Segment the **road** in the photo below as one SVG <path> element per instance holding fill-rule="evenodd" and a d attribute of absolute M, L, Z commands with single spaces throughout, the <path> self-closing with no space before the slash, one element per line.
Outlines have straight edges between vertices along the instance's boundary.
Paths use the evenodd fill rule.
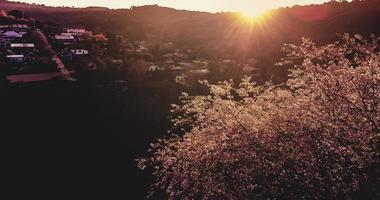
<path fill-rule="evenodd" d="M 53 59 L 56 63 L 59 70 L 61 74 L 63 79 L 66 80 L 68 80 L 75 81 L 75 80 L 71 75 L 70 71 L 66 68 L 61 59 L 60 59 L 56 54 L 52 56 L 52 61 Z"/>
<path fill-rule="evenodd" d="M 33 82 L 50 80 L 56 77 L 58 77 L 62 76 L 61 73 L 57 72 L 54 72 L 50 73 L 46 73 L 28 74 L 8 75 L 7 78 L 10 83 L 29 82 Z"/>

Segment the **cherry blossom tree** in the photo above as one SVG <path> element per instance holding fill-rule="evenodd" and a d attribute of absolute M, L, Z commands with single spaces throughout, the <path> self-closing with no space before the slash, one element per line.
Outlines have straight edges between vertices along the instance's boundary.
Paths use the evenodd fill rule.
<path fill-rule="evenodd" d="M 153 190 L 164 190 L 170 199 L 315 199 L 348 198 L 368 180 L 368 166 L 379 162 L 379 152 L 375 146 L 379 145 L 380 127 L 380 53 L 379 39 L 372 35 L 369 41 L 358 35 L 352 36 L 345 34 L 340 37 L 340 41 L 327 45 L 318 47 L 307 38 L 299 46 L 288 44 L 284 46 L 285 57 L 278 63 L 279 67 L 292 66 L 287 84 L 275 85 L 269 83 L 257 86 L 249 77 L 245 77 L 240 84 L 236 85 L 230 80 L 215 85 L 202 81 L 211 90 L 209 95 L 193 96 L 183 93 L 180 105 L 173 105 L 173 132 L 182 134 L 174 134 L 151 145 L 151 157 L 139 160 L 139 168 L 152 167 L 155 180 Z"/>

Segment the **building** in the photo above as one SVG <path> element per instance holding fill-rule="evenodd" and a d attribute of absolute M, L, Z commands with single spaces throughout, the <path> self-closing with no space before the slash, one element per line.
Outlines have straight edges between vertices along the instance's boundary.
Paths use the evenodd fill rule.
<path fill-rule="evenodd" d="M 0 41 L 0 46 L 1 48 L 5 48 L 13 41 L 18 40 L 16 39 L 20 39 L 24 36 L 23 35 L 15 31 L 6 31 L 1 34 Z"/>
<path fill-rule="evenodd" d="M 4 38 L 22 38 L 22 34 L 19 33 L 15 31 L 7 31 L 3 33 L 2 36 Z"/>
<path fill-rule="evenodd" d="M 154 71 L 158 71 L 162 70 L 159 66 L 155 65 L 152 65 L 147 69 L 152 72 Z"/>
<path fill-rule="evenodd" d="M 35 48 L 35 45 L 32 43 L 11 43 L 10 46 L 12 48 Z"/>
<path fill-rule="evenodd" d="M 62 34 L 60 35 L 55 35 L 55 39 L 58 40 L 74 40 L 75 39 L 74 36 L 73 36 L 69 34 Z"/>
<path fill-rule="evenodd" d="M 190 73 L 194 74 L 205 75 L 211 72 L 207 69 L 196 69 L 194 70 L 190 70 Z"/>
<path fill-rule="evenodd" d="M 93 36 L 93 37 L 96 42 L 107 42 L 108 40 L 108 38 L 103 34 L 97 34 Z"/>
<path fill-rule="evenodd" d="M 60 42 L 64 44 L 70 44 L 74 42 L 75 42 L 75 40 L 74 36 L 70 35 L 64 35 L 60 34 L 62 35 L 55 35 L 55 39 Z"/>
<path fill-rule="evenodd" d="M 15 64 L 20 64 L 24 62 L 24 55 L 7 55 L 6 57 L 9 62 Z"/>
<path fill-rule="evenodd" d="M 89 51 L 84 49 L 72 49 L 71 52 L 75 55 L 88 55 L 89 53 Z"/>
<path fill-rule="evenodd" d="M 186 67 L 190 67 L 194 64 L 187 62 L 179 62 L 178 65 L 181 66 Z"/>
<path fill-rule="evenodd" d="M 121 59 L 113 59 L 112 58 L 111 63 L 115 65 L 119 65 L 123 64 L 123 60 Z"/>
<path fill-rule="evenodd" d="M 86 32 L 87 31 L 83 28 L 67 28 L 66 27 L 65 32 L 75 36 L 79 36 L 85 34 Z"/>
<path fill-rule="evenodd" d="M 188 76 L 183 75 L 179 75 L 175 77 L 175 82 L 180 84 L 184 84 L 182 85 L 186 84 L 185 80 L 186 82 L 186 77 Z"/>
<path fill-rule="evenodd" d="M 11 48 L 7 49 L 11 51 L 10 55 L 11 54 L 26 55 L 32 52 L 37 53 L 35 52 L 39 52 L 38 51 L 35 47 L 34 43 L 12 43 L 11 42 L 10 47 Z"/>
<path fill-rule="evenodd" d="M 25 29 L 30 29 L 31 27 L 27 24 L 11 24 L 8 26 L 12 28 Z"/>

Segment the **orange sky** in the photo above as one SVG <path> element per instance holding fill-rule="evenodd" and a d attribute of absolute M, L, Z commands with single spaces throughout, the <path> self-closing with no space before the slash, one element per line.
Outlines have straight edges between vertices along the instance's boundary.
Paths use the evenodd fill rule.
<path fill-rule="evenodd" d="M 287 6 L 291 6 L 297 4 L 299 5 L 312 4 L 327 2 L 329 0 L 19 0 L 25 2 L 42 4 L 56 6 L 73 6 L 77 7 L 96 6 L 101 6 L 113 8 L 128 8 L 133 5 L 136 6 L 156 4 L 163 6 L 175 8 L 179 9 L 194 10 L 213 12 L 226 11 L 234 11 L 255 12 L 259 12 L 267 9 Z"/>

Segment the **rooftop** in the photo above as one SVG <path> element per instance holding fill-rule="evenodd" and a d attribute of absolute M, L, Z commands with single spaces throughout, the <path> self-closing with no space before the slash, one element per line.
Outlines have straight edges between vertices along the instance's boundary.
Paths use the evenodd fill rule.
<path fill-rule="evenodd" d="M 8 31 L 2 34 L 3 37 L 12 37 L 21 38 L 22 36 L 22 35 L 14 31 Z"/>
<path fill-rule="evenodd" d="M 55 35 L 55 39 L 60 40 L 72 40 L 75 38 L 71 35 Z"/>
<path fill-rule="evenodd" d="M 24 58 L 24 55 L 8 55 L 5 57 L 10 58 Z"/>
<path fill-rule="evenodd" d="M 36 46 L 32 43 L 12 43 L 11 46 L 11 48 L 33 48 Z"/>

